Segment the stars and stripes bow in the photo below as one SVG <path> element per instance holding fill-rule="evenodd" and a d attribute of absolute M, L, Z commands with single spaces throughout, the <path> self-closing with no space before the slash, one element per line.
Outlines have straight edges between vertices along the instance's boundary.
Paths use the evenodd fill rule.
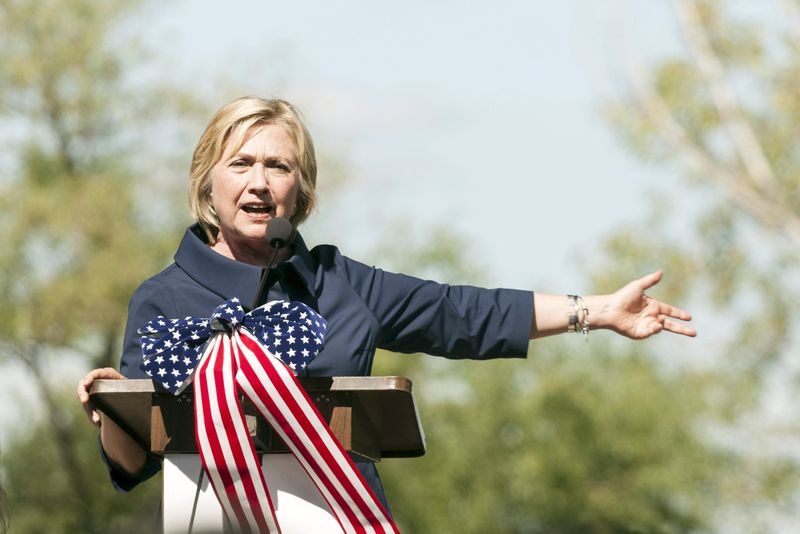
<path fill-rule="evenodd" d="M 195 435 L 203 466 L 225 514 L 236 531 L 277 533 L 281 530 L 259 460 L 248 431 L 244 414 L 238 398 L 240 392 L 249 399 L 288 447 L 322 495 L 344 533 L 398 533 L 396 526 L 298 382 L 293 369 L 306 366 L 321 348 L 326 326 L 324 319 L 302 303 L 275 301 L 245 314 L 235 298 L 216 308 L 210 319 L 186 318 L 177 321 L 159 317 L 141 329 L 145 368 L 155 377 L 164 377 L 165 387 L 175 393 L 192 381 L 195 395 Z"/>
<path fill-rule="evenodd" d="M 204 350 L 206 343 L 215 331 L 225 330 L 230 331 L 241 325 L 254 334 L 269 352 L 284 361 L 296 374 L 307 367 L 323 345 L 326 326 L 325 320 L 311 308 L 300 302 L 272 301 L 245 314 L 238 298 L 232 298 L 216 308 L 210 318 L 187 317 L 182 319 L 170 319 L 160 316 L 139 329 L 143 358 L 142 369 L 152 378 L 163 385 L 171 393 L 178 394 L 185 388 Z"/>

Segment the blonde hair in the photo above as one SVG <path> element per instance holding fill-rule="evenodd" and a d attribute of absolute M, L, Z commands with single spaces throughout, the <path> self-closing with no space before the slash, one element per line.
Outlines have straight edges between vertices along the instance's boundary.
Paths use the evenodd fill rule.
<path fill-rule="evenodd" d="M 243 97 L 232 101 L 221 108 L 209 121 L 194 150 L 190 170 L 189 205 L 193 218 L 205 232 L 210 245 L 216 242 L 220 224 L 211 199 L 211 170 L 227 151 L 236 152 L 246 141 L 248 133 L 255 125 L 272 124 L 283 126 L 296 145 L 300 179 L 296 208 L 290 219 L 295 228 L 308 217 L 316 204 L 316 179 L 317 167 L 313 142 L 296 108 L 286 101 L 279 99 L 265 99 L 257 97 Z"/>

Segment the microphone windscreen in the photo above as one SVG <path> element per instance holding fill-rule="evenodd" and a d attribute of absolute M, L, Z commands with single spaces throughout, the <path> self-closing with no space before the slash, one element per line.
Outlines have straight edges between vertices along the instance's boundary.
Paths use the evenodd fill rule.
<path fill-rule="evenodd" d="M 283 217 L 279 217 L 270 220 L 267 225 L 267 233 L 266 237 L 269 244 L 274 248 L 281 248 L 287 245 L 291 240 L 293 236 L 294 230 L 289 219 Z"/>

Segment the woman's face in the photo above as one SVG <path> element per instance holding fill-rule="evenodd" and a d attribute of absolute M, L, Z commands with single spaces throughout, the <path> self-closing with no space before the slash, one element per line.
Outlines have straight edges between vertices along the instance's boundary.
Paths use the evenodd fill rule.
<path fill-rule="evenodd" d="M 256 251 L 265 251 L 266 222 L 275 217 L 291 217 L 295 211 L 300 178 L 297 156 L 297 146 L 281 125 L 267 124 L 252 128 L 242 147 L 234 153 L 225 153 L 222 159 L 211 170 L 212 201 L 220 223 L 220 234 L 214 248 L 225 255 L 239 259 L 242 252 L 249 250 Z"/>

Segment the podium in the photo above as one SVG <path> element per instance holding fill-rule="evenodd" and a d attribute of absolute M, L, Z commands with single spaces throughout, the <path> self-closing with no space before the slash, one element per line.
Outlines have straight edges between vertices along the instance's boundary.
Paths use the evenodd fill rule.
<path fill-rule="evenodd" d="M 135 439 L 141 446 L 164 459 L 162 519 L 165 533 L 187 532 L 191 523 L 195 532 L 225 531 L 220 507 L 206 477 L 200 477 L 202 468 L 195 442 L 193 392 L 191 387 L 178 396 L 156 389 L 151 380 L 96 380 L 90 391 L 90 400 L 103 417 L 108 417 Z M 341 444 L 354 461 L 378 462 L 383 458 L 417 457 L 425 454 L 425 441 L 412 391 L 411 381 L 403 377 L 306 377 L 298 379 Z M 249 402 L 243 398 L 242 402 L 248 429 L 257 451 L 262 454 L 262 464 L 283 532 L 340 532 L 338 525 L 311 481 L 277 435 Z"/>

